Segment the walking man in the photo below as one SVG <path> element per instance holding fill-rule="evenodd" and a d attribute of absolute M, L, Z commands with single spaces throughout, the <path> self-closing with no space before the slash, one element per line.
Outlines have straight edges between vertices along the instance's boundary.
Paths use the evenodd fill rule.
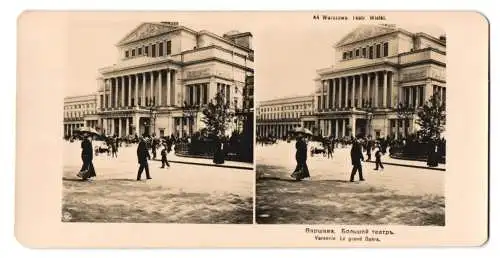
<path fill-rule="evenodd" d="M 376 163 L 375 161 L 376 165 L 376 168 L 373 170 L 378 170 L 380 166 L 381 171 L 382 169 L 383 171 L 384 167 L 381 161 L 381 157 L 383 153 L 379 145 L 375 153 Z"/>
<path fill-rule="evenodd" d="M 169 163 L 167 159 L 167 151 L 169 152 L 171 151 L 169 151 L 167 146 L 165 146 L 161 151 L 161 155 L 162 159 L 161 157 L 162 164 L 161 168 L 165 168 L 165 164 L 168 167 L 170 167 Z"/>
<path fill-rule="evenodd" d="M 148 159 L 150 158 L 149 151 L 148 151 L 146 143 L 143 137 L 140 137 L 140 141 L 137 148 L 137 154 L 139 166 L 139 168 L 137 176 L 137 181 L 141 180 L 142 173 L 144 169 L 146 172 L 146 178 L 148 179 L 152 179 L 150 176 L 149 172 Z"/>
<path fill-rule="evenodd" d="M 354 139 L 353 142 L 350 153 L 351 157 L 352 164 L 353 166 L 350 178 L 350 182 L 353 182 L 357 171 L 359 171 L 359 181 L 364 181 L 362 170 L 361 161 L 364 161 L 363 156 L 361 144 L 358 139 Z"/>

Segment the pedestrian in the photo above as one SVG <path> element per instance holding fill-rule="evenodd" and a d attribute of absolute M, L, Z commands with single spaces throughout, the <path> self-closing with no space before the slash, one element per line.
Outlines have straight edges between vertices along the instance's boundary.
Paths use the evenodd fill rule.
<path fill-rule="evenodd" d="M 371 161 L 372 147 L 372 141 L 370 140 L 368 140 L 366 144 L 366 151 L 367 157 L 367 161 Z"/>
<path fill-rule="evenodd" d="M 88 133 L 84 133 L 84 135 L 81 144 L 82 151 L 81 154 L 81 158 L 83 163 L 81 168 L 77 176 L 81 178 L 84 180 L 92 181 L 96 176 L 95 169 L 92 162 L 93 158 L 93 149 L 91 141 L 90 142 Z"/>
<path fill-rule="evenodd" d="M 215 164 L 223 164 L 225 159 L 224 140 L 221 138 L 224 136 L 217 136 L 215 140 L 215 146 L 213 162 Z"/>
<path fill-rule="evenodd" d="M 148 179 L 152 179 L 150 176 L 149 171 L 148 160 L 150 157 L 147 147 L 146 143 L 143 137 L 140 137 L 140 141 L 137 148 L 137 156 L 139 165 L 139 169 L 137 175 L 137 181 L 141 180 L 142 173 L 145 169 L 146 173 L 146 178 Z"/>
<path fill-rule="evenodd" d="M 116 138 L 112 140 L 111 145 L 112 153 L 112 157 L 117 157 L 118 147 L 117 139 Z"/>
<path fill-rule="evenodd" d="M 169 163 L 167 159 L 167 146 L 166 146 L 161 150 L 161 154 L 162 160 L 161 158 L 162 164 L 161 168 L 165 168 L 165 164 L 168 167 L 170 167 Z"/>
<path fill-rule="evenodd" d="M 382 170 L 384 169 L 383 163 L 382 165 L 381 157 L 383 154 L 383 152 L 380 146 L 380 144 L 376 150 L 375 155 L 376 160 L 375 162 L 376 166 L 374 170 L 378 170 L 380 166 L 381 171 Z"/>
<path fill-rule="evenodd" d="M 333 158 L 333 142 L 328 142 L 327 145 L 328 159 L 331 158 Z"/>
<path fill-rule="evenodd" d="M 294 171 L 291 175 L 291 177 L 295 178 L 296 181 L 299 181 L 305 178 L 309 178 L 310 176 L 307 164 L 307 141 L 302 133 L 298 133 L 297 138 L 296 145 L 295 143 L 296 151 L 296 167 Z"/>
<path fill-rule="evenodd" d="M 351 162 L 353 167 L 351 172 L 350 181 L 351 182 L 353 182 L 356 174 L 359 170 L 359 181 L 364 181 L 362 170 L 361 161 L 364 161 L 363 157 L 361 145 L 359 141 L 359 140 L 354 139 L 351 149 L 350 156 L 351 154 Z"/>

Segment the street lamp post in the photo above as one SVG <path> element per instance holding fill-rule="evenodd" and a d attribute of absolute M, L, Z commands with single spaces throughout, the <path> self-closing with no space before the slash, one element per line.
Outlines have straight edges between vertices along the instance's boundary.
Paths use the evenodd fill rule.
<path fill-rule="evenodd" d="M 152 126 L 151 131 L 153 132 L 150 132 L 151 136 L 155 136 L 155 123 L 157 115 L 157 109 L 154 102 L 153 101 L 149 101 L 147 108 L 149 109 L 150 113 L 150 126 Z"/>

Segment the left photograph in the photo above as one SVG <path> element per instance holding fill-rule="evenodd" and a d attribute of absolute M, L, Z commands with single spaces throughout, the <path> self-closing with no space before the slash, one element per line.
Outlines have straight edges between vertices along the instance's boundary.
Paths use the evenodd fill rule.
<path fill-rule="evenodd" d="M 253 152 L 254 118 L 253 97 L 254 51 L 252 45 L 253 34 L 241 24 L 216 23 L 212 20 L 202 19 L 195 15 L 181 15 L 176 13 L 161 20 L 144 21 L 87 19 L 82 13 L 70 14 L 68 34 L 68 61 L 69 71 L 64 101 L 64 121 L 60 130 L 64 130 L 63 187 L 61 218 L 63 222 L 188 223 L 198 224 L 253 224 L 253 199 L 254 191 Z"/>

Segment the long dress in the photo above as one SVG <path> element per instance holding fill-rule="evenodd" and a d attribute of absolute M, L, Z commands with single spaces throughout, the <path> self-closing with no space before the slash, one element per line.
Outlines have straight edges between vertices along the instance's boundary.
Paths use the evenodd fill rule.
<path fill-rule="evenodd" d="M 219 139 L 218 138 L 215 142 L 215 146 L 213 162 L 215 164 L 223 164 L 224 162 L 225 155 L 224 151 L 224 146 L 223 142 Z"/>
<path fill-rule="evenodd" d="M 298 139 L 295 146 L 296 148 L 296 160 L 297 164 L 295 169 L 291 176 L 297 180 L 301 180 L 305 178 L 309 178 L 310 176 L 307 164 L 307 143 L 302 139 Z"/>
<path fill-rule="evenodd" d="M 93 158 L 93 151 L 92 144 L 88 139 L 84 139 L 81 144 L 82 151 L 81 156 L 83 164 L 80 170 L 80 172 L 82 172 L 86 171 L 86 172 L 82 178 L 82 179 L 86 179 L 92 177 L 96 177 L 95 169 L 92 162 Z"/>

